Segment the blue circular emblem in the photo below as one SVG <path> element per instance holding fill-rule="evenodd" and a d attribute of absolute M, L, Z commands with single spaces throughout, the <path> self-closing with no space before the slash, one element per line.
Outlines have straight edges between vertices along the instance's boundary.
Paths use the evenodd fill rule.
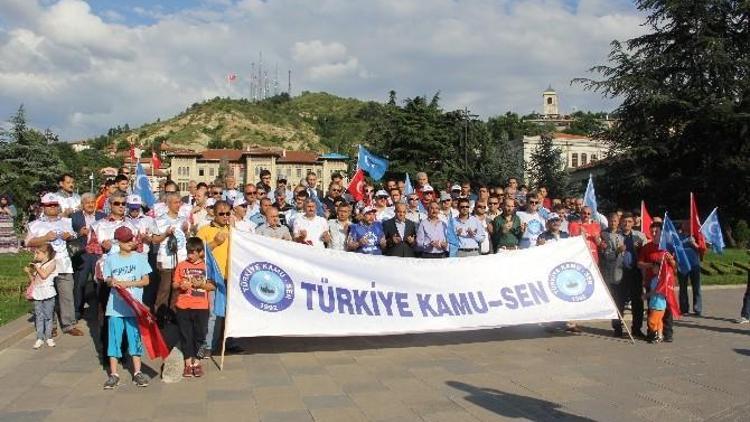
<path fill-rule="evenodd" d="M 584 301 L 592 296 L 594 289 L 594 282 L 592 273 L 585 267 L 579 263 L 571 262 L 566 262 L 555 267 L 551 272 L 548 280 L 550 288 L 554 295 L 565 301 L 572 302 L 579 302 Z"/>
<path fill-rule="evenodd" d="M 291 305 L 294 299 L 294 285 L 292 280 L 288 274 L 282 269 L 276 265 L 266 262 L 256 262 L 247 266 L 240 274 L 240 288 L 246 300 L 251 304 L 262 311 L 271 312 L 276 312 L 283 311 Z"/>
<path fill-rule="evenodd" d="M 536 235 L 540 234 L 544 231 L 544 227 L 541 221 L 534 219 L 535 220 L 530 220 L 527 224 L 527 230 L 529 234 L 533 236 Z"/>

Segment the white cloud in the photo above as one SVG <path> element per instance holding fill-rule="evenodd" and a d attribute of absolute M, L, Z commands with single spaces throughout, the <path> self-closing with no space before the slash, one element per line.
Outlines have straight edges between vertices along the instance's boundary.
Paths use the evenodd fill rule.
<path fill-rule="evenodd" d="M 84 0 L 60 0 L 52 3 L 35 0 L 2 0 L 0 10 L 0 119 L 24 102 L 34 125 L 59 130 L 65 140 L 99 134 L 112 126 L 128 122 L 130 126 L 173 115 L 194 102 L 218 95 L 239 96 L 246 92 L 250 62 L 258 63 L 258 52 L 262 51 L 264 67 L 272 72 L 277 63 L 283 87 L 287 68 L 292 67 L 294 92 L 323 90 L 344 96 L 385 100 L 390 89 L 395 89 L 400 98 L 441 93 L 444 109 L 467 107 L 485 117 L 513 110 L 523 113 L 541 109 L 541 91 L 550 83 L 560 92 L 562 109 L 610 109 L 614 103 L 569 85 L 570 79 L 586 75 L 587 68 L 605 61 L 611 39 L 628 39 L 644 30 L 639 25 L 642 19 L 627 0 L 580 0 L 573 7 L 568 0 L 526 0 L 480 1 L 468 4 L 451 0 L 389 0 L 373 1 L 323 0 L 318 2 L 245 0 L 231 4 L 221 0 L 204 1 L 193 9 L 167 13 L 158 7 L 131 10 L 147 20 L 129 23 L 120 9 L 97 16 Z M 224 76 L 235 71 L 240 77 L 229 89 Z"/>

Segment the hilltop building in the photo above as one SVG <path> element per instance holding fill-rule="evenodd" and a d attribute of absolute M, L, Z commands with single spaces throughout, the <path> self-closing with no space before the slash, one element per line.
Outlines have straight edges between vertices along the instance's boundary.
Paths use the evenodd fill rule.
<path fill-rule="evenodd" d="M 542 94 L 542 114 L 536 114 L 537 118 L 533 119 L 528 119 L 527 121 L 540 125 L 553 124 L 558 132 L 563 131 L 570 128 L 575 119 L 574 115 L 561 113 L 559 94 L 550 85 Z M 600 121 L 609 129 L 616 121 L 608 116 Z"/>
<path fill-rule="evenodd" d="M 238 185 L 249 183 L 256 183 L 260 181 L 260 170 L 270 170 L 272 177 L 271 187 L 275 187 L 277 179 L 285 178 L 290 186 L 296 185 L 305 178 L 308 172 L 315 172 L 318 176 L 319 188 L 326 191 L 333 173 L 339 173 L 347 180 L 347 156 L 335 153 L 321 154 L 314 152 L 294 151 L 272 148 L 249 148 L 243 149 L 209 149 L 198 152 L 190 150 L 173 151 L 167 154 L 171 159 L 170 176 L 178 185 L 183 194 L 187 194 L 187 187 L 190 181 L 212 183 L 223 174 L 231 174 L 236 178 Z"/>

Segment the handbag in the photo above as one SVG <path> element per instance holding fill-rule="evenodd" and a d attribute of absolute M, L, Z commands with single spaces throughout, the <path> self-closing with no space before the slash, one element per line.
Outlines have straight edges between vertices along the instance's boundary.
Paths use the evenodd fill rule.
<path fill-rule="evenodd" d="M 72 239 L 66 242 L 66 247 L 69 257 L 73 259 L 77 258 L 85 252 L 85 248 L 82 243 L 80 239 Z"/>

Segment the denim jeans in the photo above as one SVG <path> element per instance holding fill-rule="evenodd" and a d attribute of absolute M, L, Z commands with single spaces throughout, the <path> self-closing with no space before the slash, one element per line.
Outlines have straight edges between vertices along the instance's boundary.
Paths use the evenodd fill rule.
<path fill-rule="evenodd" d="M 700 267 L 698 266 L 690 270 L 687 274 L 678 273 L 679 287 L 679 303 L 681 314 L 687 314 L 690 310 L 687 288 L 688 290 L 688 279 L 690 282 L 692 291 L 693 307 L 693 312 L 700 314 L 702 310 L 701 280 Z"/>
<path fill-rule="evenodd" d="M 214 305 L 215 291 L 209 291 L 209 312 L 208 321 L 205 339 L 204 344 L 206 348 L 213 351 L 216 347 L 216 343 L 214 339 L 215 333 L 214 335 L 217 322 L 217 317 L 214 311 Z"/>
<path fill-rule="evenodd" d="M 36 330 L 37 339 L 44 340 L 51 339 L 53 320 L 54 316 L 55 298 L 54 297 L 42 300 L 34 300 L 34 322 Z"/>

